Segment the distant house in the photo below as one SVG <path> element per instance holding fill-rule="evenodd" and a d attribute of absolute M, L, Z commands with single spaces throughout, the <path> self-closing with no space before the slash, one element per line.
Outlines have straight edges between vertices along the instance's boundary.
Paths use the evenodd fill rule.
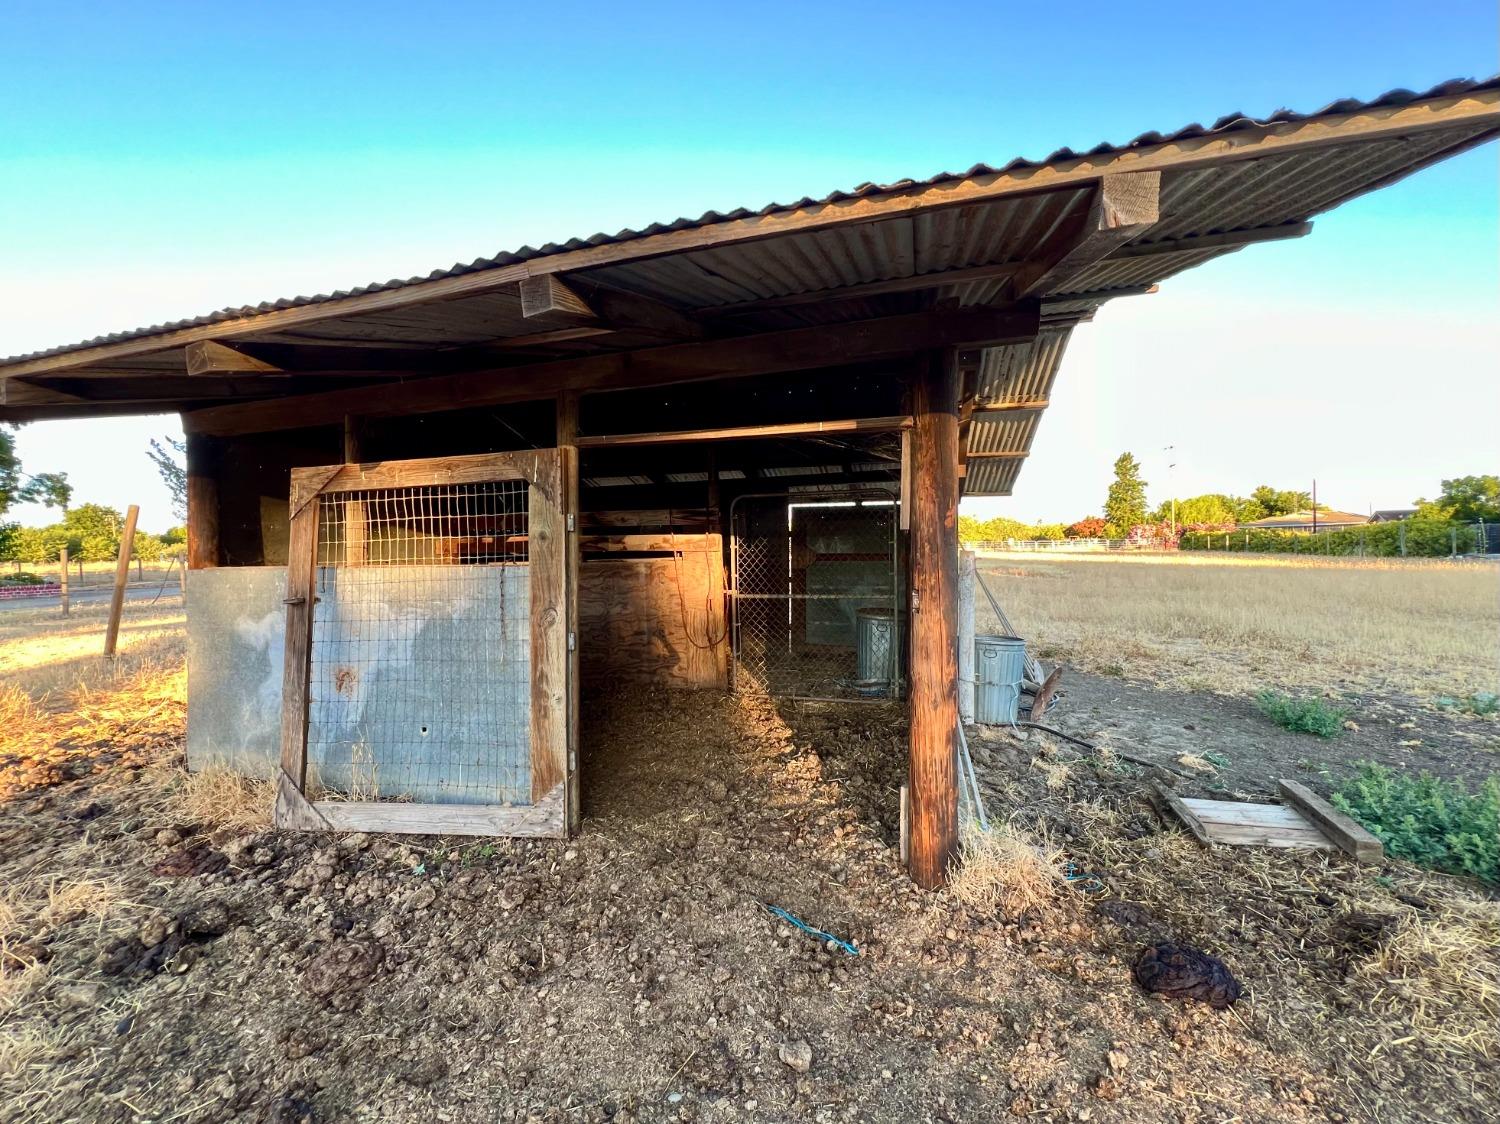
<path fill-rule="evenodd" d="M 1382 509 L 1373 512 L 1369 520 L 1372 523 L 1400 521 L 1413 517 L 1418 512 L 1416 507 L 1396 509 Z"/>
<path fill-rule="evenodd" d="M 1296 532 L 1311 532 L 1317 530 L 1329 530 L 1368 524 L 1372 521 L 1371 516 L 1321 509 L 1315 513 L 1311 511 L 1301 511 L 1270 517 L 1238 525 L 1243 529 L 1289 531 Z"/>

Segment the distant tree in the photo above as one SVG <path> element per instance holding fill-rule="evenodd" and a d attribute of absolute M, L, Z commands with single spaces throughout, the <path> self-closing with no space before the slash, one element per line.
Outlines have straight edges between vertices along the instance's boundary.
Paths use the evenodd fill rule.
<path fill-rule="evenodd" d="M 13 534 L 9 558 L 33 565 L 44 565 L 58 562 L 61 547 L 68 546 L 71 555 L 76 557 L 77 545 L 69 540 L 68 532 L 60 523 L 44 528 L 21 527 Z"/>
<path fill-rule="evenodd" d="M 1125 452 L 1118 457 L 1114 464 L 1114 480 L 1109 487 L 1104 507 L 1104 515 L 1114 535 L 1121 536 L 1128 534 L 1131 528 L 1146 521 L 1147 517 L 1146 496 L 1146 483 L 1141 477 L 1139 464 L 1132 454 Z"/>
<path fill-rule="evenodd" d="M 1067 538 L 1101 538 L 1106 536 L 1108 532 L 1108 524 L 1102 517 L 1091 516 L 1080 520 L 1068 526 L 1064 531 Z"/>
<path fill-rule="evenodd" d="M 160 536 L 161 540 L 165 545 L 170 546 L 187 543 L 187 530 L 185 526 L 178 525 L 170 528 Z"/>
<path fill-rule="evenodd" d="M 1465 522 L 1500 521 L 1500 475 L 1478 475 L 1461 477 L 1442 481 L 1442 492 L 1436 500 L 1417 500 L 1417 518 L 1451 520 Z"/>
<path fill-rule="evenodd" d="M 166 436 L 165 440 L 171 451 L 154 438 L 150 440 L 146 455 L 156 467 L 172 498 L 173 511 L 179 519 L 187 519 L 187 482 L 185 464 L 185 443 Z"/>
<path fill-rule="evenodd" d="M 37 502 L 50 507 L 66 508 L 73 492 L 64 473 L 44 473 L 29 475 L 23 471 L 15 452 L 14 433 L 12 427 L 0 424 L 0 515 L 4 514 L 14 503 Z"/>
<path fill-rule="evenodd" d="M 1261 507 L 1263 514 L 1259 518 L 1279 516 L 1312 510 L 1312 498 L 1310 492 L 1293 490 L 1277 490 L 1265 484 L 1256 488 L 1251 494 L 1250 499 Z"/>
<path fill-rule="evenodd" d="M 1181 526 L 1224 526 L 1239 522 L 1238 505 L 1246 502 L 1223 494 L 1206 494 L 1176 500 L 1176 525 Z M 1168 501 L 1158 506 L 1151 517 L 1154 522 L 1170 524 L 1172 517 L 1172 503 Z"/>
<path fill-rule="evenodd" d="M 61 525 L 70 543 L 70 553 L 84 561 L 108 561 L 118 557 L 123 519 L 117 510 L 97 504 L 84 504 L 68 511 Z"/>

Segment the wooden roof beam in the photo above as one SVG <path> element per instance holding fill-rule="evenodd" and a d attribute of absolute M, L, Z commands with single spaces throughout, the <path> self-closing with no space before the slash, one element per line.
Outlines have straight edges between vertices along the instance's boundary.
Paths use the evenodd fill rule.
<path fill-rule="evenodd" d="M 1038 303 L 1028 302 L 1004 309 L 978 308 L 936 311 L 767 333 L 722 340 L 708 340 L 512 367 L 434 376 L 376 388 L 353 388 L 259 402 L 213 407 L 183 416 L 187 429 L 221 435 L 336 423 L 348 412 L 367 417 L 437 412 L 550 397 L 563 390 L 614 390 L 841 366 L 860 361 L 893 358 L 936 347 L 981 347 L 1034 339 L 1041 323 Z"/>
<path fill-rule="evenodd" d="M 1015 295 L 1022 299 L 1064 290 L 1072 278 L 1112 255 L 1127 243 L 1144 234 L 1160 220 L 1160 171 L 1145 171 L 1108 174 L 1101 176 L 1082 224 L 1069 230 L 1036 262 L 1030 263 L 1014 280 Z"/>
<path fill-rule="evenodd" d="M 1023 268 L 1023 263 L 1008 262 L 955 269 L 828 288 L 814 291 L 760 299 L 755 299 L 702 308 L 700 312 L 712 316 L 722 316 L 832 301 L 908 292 L 950 285 L 1012 277 Z"/>
<path fill-rule="evenodd" d="M 1189 236 L 1124 246 L 1110 255 L 1110 260 L 1123 260 L 1169 253 L 1190 252 L 1222 249 L 1231 250 L 1258 243 L 1301 238 L 1312 232 L 1313 222 L 1307 221 L 1255 229 Z"/>

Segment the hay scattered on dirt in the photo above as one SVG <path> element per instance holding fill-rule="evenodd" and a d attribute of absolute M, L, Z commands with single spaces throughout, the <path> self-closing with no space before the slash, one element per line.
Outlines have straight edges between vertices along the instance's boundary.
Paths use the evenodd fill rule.
<path fill-rule="evenodd" d="M 1064 857 L 1060 849 L 1044 838 L 1037 841 L 1008 825 L 993 825 L 987 832 L 974 826 L 964 834 L 961 864 L 950 883 L 950 890 L 961 903 L 982 913 L 1007 917 L 1040 919 L 1053 910 L 1064 885 Z"/>

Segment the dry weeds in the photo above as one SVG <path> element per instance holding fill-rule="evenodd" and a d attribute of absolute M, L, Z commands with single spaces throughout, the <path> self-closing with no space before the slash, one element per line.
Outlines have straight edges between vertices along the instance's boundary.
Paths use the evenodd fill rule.
<path fill-rule="evenodd" d="M 1269 686 L 1317 691 L 1342 690 L 1461 696 L 1496 689 L 1500 678 L 1500 633 L 1492 626 L 1500 594 L 1500 567 L 1476 563 L 1182 555 L 1083 555 L 992 555 L 980 559 L 980 571 L 1014 623 L 1044 654 L 1099 674 L 1128 676 L 1179 689 L 1244 695 Z M 981 595 L 976 611 L 979 632 L 996 628 Z"/>
<path fill-rule="evenodd" d="M 215 829 L 226 829 L 244 832 L 269 828 L 275 792 L 274 784 L 268 780 L 247 777 L 218 768 L 208 768 L 196 773 L 184 774 L 172 794 L 172 801 L 177 810 L 189 821 Z"/>
<path fill-rule="evenodd" d="M 1027 915 L 1036 920 L 1054 911 L 1064 880 L 1064 858 L 1060 849 L 1046 837 L 1035 838 L 1011 825 L 998 824 L 985 831 L 975 826 L 965 833 L 961 865 L 950 883 L 950 891 L 963 904 L 987 914 L 1016 918 Z"/>

